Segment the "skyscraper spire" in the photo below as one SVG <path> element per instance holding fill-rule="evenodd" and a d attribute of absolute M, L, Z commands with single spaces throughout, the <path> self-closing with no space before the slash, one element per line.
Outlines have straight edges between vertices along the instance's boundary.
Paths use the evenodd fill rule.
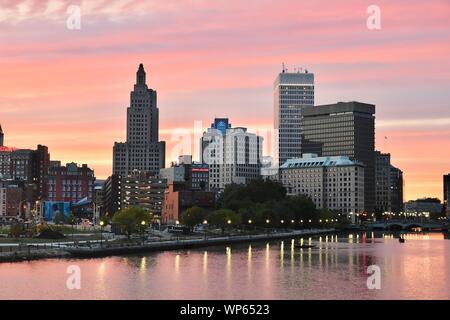
<path fill-rule="evenodd" d="M 145 72 L 143 64 L 141 63 L 139 66 L 137 73 L 136 84 L 137 85 L 145 85 L 146 83 L 146 72 Z"/>

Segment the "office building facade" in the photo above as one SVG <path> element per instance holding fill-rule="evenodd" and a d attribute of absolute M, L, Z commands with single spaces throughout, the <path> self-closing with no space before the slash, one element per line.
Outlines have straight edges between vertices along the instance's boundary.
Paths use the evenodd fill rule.
<path fill-rule="evenodd" d="M 235 183 L 238 184 L 244 184 L 253 179 L 260 178 L 262 155 L 263 138 L 247 131 L 247 129 L 242 127 L 232 128 L 230 127 L 224 131 L 220 130 L 213 126 L 206 131 L 203 135 L 200 142 L 201 148 L 200 154 L 201 162 L 208 165 L 209 185 L 209 190 L 223 190 L 227 185 Z M 222 121 L 224 119 L 216 119 L 215 123 Z"/>
<path fill-rule="evenodd" d="M 301 121 L 303 107 L 314 106 L 314 74 L 306 72 L 302 73 L 300 72 L 290 73 L 284 70 L 278 76 L 274 83 L 274 161 L 277 166 L 282 165 L 286 160 L 294 158 L 300 158 L 302 154 L 302 134 Z"/>
<path fill-rule="evenodd" d="M 287 160 L 280 168 L 280 178 L 289 195 L 305 195 L 311 198 L 317 209 L 327 209 L 344 214 L 357 213 L 362 213 L 364 209 L 364 166 L 359 162 L 352 160 L 348 157 L 341 156 L 337 157 L 319 157 L 314 154 L 305 154 L 302 158 Z"/>
<path fill-rule="evenodd" d="M 69 163 L 65 166 L 54 166 L 49 168 L 48 185 L 48 200 L 52 202 L 68 202 L 73 204 L 85 199 L 89 201 L 94 201 L 94 186 L 95 178 L 94 171 L 85 164 L 79 166 L 75 163 Z"/>
<path fill-rule="evenodd" d="M 302 116 L 302 130 L 303 134 L 302 147 L 302 152 L 317 154 L 320 156 L 346 156 L 352 159 L 363 163 L 365 167 L 365 184 L 364 188 L 365 192 L 365 210 L 370 213 L 374 213 L 375 204 L 375 105 L 356 102 L 341 102 L 336 104 L 311 107 L 303 109 Z"/>

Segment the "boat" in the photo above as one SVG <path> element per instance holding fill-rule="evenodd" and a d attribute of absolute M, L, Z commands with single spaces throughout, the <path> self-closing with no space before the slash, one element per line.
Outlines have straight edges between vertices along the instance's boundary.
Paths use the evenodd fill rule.
<path fill-rule="evenodd" d="M 401 243 L 405 243 L 405 239 L 403 238 L 399 238 L 399 242 Z"/>

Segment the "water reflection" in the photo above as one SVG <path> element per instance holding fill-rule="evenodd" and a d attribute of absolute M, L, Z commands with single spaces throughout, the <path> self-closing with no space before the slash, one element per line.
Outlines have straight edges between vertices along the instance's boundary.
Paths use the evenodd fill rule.
<path fill-rule="evenodd" d="M 262 243 L 247 244 L 203 249 L 156 253 L 145 255 L 86 260 L 77 260 L 83 273 L 82 289 L 79 293 L 65 290 L 65 268 L 74 262 L 63 260 L 53 260 L 14 264 L 0 264 L 0 298 L 19 299 L 229 299 L 400 299 L 429 298 L 450 299 L 450 277 L 447 271 L 450 265 L 450 241 L 444 240 L 444 235 L 437 233 L 407 233 L 402 235 L 407 241 L 401 245 L 398 240 L 399 234 L 386 232 L 362 232 L 364 233 L 335 234 Z M 367 268 L 375 263 L 382 269 L 382 289 L 374 291 L 366 288 Z M 314 244 L 315 248 L 298 248 L 295 244 Z"/>

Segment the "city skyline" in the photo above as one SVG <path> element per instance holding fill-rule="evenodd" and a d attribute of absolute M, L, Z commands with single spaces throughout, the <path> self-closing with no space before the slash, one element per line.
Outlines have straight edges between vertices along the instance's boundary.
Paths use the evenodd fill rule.
<path fill-rule="evenodd" d="M 159 92 L 161 140 L 167 141 L 167 151 L 175 144 L 169 137 L 176 127 L 192 130 L 195 120 L 202 120 L 204 130 L 213 117 L 229 117 L 236 125 L 248 127 L 252 133 L 259 128 L 271 128 L 273 120 L 272 80 L 281 70 L 281 62 L 286 62 L 290 70 L 303 66 L 316 75 L 316 105 L 356 100 L 377 105 L 376 140 L 378 150 L 391 153 L 393 165 L 405 172 L 405 200 L 428 196 L 442 197 L 442 175 L 448 173 L 450 130 L 450 117 L 445 115 L 449 94 L 446 90 L 450 81 L 447 57 L 450 53 L 450 45 L 443 40 L 450 32 L 446 19 L 450 8 L 444 1 L 431 4 L 425 15 L 418 1 L 391 3 L 382 0 L 379 5 L 383 8 L 383 26 L 378 32 L 366 29 L 366 4 L 354 0 L 340 5 L 329 5 L 322 1 L 312 4 L 288 4 L 262 1 L 237 11 L 238 3 L 179 2 L 178 6 L 153 2 L 131 1 L 124 7 L 117 1 L 91 8 L 84 2 L 82 6 L 83 22 L 81 31 L 70 31 L 65 28 L 66 9 L 36 4 L 25 8 L 20 15 L 14 15 L 18 1 L 10 1 L 4 10 L 0 11 L 0 24 L 5 26 L 0 33 L 0 39 L 15 46 L 0 48 L 0 122 L 5 133 L 5 146 L 27 148 L 41 143 L 48 146 L 53 158 L 66 162 L 88 163 L 100 178 L 106 178 L 112 171 L 111 143 L 125 140 L 125 112 L 136 66 L 142 62 L 147 66 L 149 86 Z M 34 35 L 33 28 L 46 36 L 44 41 L 37 36 L 28 43 L 24 31 Z M 138 12 L 151 9 L 151 20 Z M 166 164 L 177 158 L 168 151 Z M 189 5 L 193 5 L 194 11 L 182 11 Z M 232 37 L 240 30 L 240 38 Z M 264 37 L 258 30 L 266 30 Z"/>

